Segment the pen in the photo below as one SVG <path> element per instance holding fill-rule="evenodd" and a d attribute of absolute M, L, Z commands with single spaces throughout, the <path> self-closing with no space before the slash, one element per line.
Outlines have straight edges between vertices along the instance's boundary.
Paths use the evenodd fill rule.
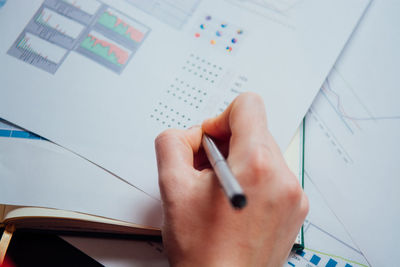
<path fill-rule="evenodd" d="M 235 177 L 232 173 L 224 157 L 218 148 L 210 137 L 203 133 L 202 144 L 204 149 L 206 153 L 208 159 L 222 187 L 232 206 L 236 209 L 241 209 L 247 205 L 246 197 L 240 185 L 237 181 Z"/>

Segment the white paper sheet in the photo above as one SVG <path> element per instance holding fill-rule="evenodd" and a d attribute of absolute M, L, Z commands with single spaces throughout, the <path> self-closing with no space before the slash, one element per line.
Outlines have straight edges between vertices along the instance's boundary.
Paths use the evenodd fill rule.
<path fill-rule="evenodd" d="M 346 228 L 358 246 L 372 266 L 392 266 L 398 263 L 398 243 L 400 239 L 400 169 L 398 153 L 399 149 L 400 123 L 399 92 L 398 77 L 400 66 L 400 31 L 396 25 L 400 25 L 400 3 L 396 1 L 374 0 L 372 4 L 323 87 L 307 116 L 306 131 L 306 170 Z"/>
<path fill-rule="evenodd" d="M 161 227 L 161 202 L 151 197 L 145 193 L 131 186 L 109 173 L 61 147 L 5 121 L 0 118 L 0 180 L 3 185 L 0 189 L 0 204 L 40 207 L 79 212 L 148 226 Z M 298 132 L 294 137 L 290 145 L 283 155 L 290 169 L 301 178 L 301 163 L 300 159 L 302 148 L 302 137 Z"/>
<path fill-rule="evenodd" d="M 0 138 L 0 203 L 10 205 L 34 206 L 60 209 L 100 216 L 147 226 L 160 227 L 162 220 L 161 206 L 159 201 L 134 188 L 98 167 L 88 162 L 58 146 L 47 141 L 21 138 Z"/>
<path fill-rule="evenodd" d="M 343 266 L 347 267 L 352 266 L 369 266 L 363 254 L 354 242 L 342 223 L 338 220 L 337 216 L 331 209 L 324 198 L 310 179 L 307 172 L 305 174 L 305 191 L 309 199 L 310 209 L 304 225 L 305 249 L 301 255 L 309 261 L 317 266 Z"/>
<path fill-rule="evenodd" d="M 219 112 L 240 92 L 249 90 L 261 93 L 266 103 L 270 128 L 282 149 L 286 147 L 326 76 L 369 1 L 365 0 L 296 0 L 284 5 L 272 0 L 261 6 L 258 1 L 240 1 L 236 0 L 214 1 L 208 0 L 179 3 L 178 10 L 184 11 L 178 22 L 172 22 L 167 15 L 178 11 L 167 1 L 160 1 L 162 8 L 156 12 L 151 12 L 145 1 L 80 1 L 40 0 L 28 1 L 8 1 L 0 11 L 0 23 L 5 26 L 0 28 L 0 75 L 1 81 L 0 116 L 53 141 L 105 168 L 158 198 L 153 140 L 160 131 L 169 127 L 185 128 Z M 51 15 L 49 10 L 68 18 L 66 23 Z M 79 24 L 84 26 L 78 38 L 74 38 L 79 30 Z"/>

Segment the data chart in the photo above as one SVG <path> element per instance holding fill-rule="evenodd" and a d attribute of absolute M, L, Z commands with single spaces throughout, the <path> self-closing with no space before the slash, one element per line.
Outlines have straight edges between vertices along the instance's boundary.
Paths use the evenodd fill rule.
<path fill-rule="evenodd" d="M 101 34 L 95 31 L 91 31 L 84 39 L 80 46 L 80 52 L 95 61 L 99 62 L 100 64 L 107 65 L 110 63 L 119 67 L 126 65 L 127 62 L 130 56 L 131 52 L 115 42 Z"/>
<path fill-rule="evenodd" d="M 54 11 L 47 8 L 44 8 L 35 19 L 35 22 L 43 26 L 48 27 L 57 31 L 62 34 L 70 37 L 74 39 L 78 38 L 84 27 L 83 25 L 73 20 L 67 18 L 61 15 Z"/>
<path fill-rule="evenodd" d="M 21 60 L 37 67 L 46 71 L 50 73 L 55 73 L 58 68 L 67 54 L 68 50 L 53 44 L 34 35 L 27 32 L 24 32 L 14 44 L 8 52 L 11 55 Z"/>
<path fill-rule="evenodd" d="M 8 51 L 8 54 L 54 75 L 69 53 L 77 52 L 83 56 L 119 74 L 123 71 L 131 58 L 138 50 L 151 30 L 138 21 L 107 5 L 95 0 L 88 1 L 58 0 L 45 0 L 17 39 Z"/>

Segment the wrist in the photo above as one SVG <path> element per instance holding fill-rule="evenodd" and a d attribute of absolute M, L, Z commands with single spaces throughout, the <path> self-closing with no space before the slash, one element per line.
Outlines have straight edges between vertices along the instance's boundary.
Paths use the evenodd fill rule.
<path fill-rule="evenodd" d="M 242 267 L 254 266 L 253 262 L 248 258 L 240 257 L 239 253 L 235 252 L 229 253 L 225 253 L 225 255 L 221 255 L 221 253 L 216 252 L 211 255 L 206 255 L 199 250 L 192 254 L 195 257 L 191 257 L 187 254 L 183 255 L 180 255 L 184 257 L 178 257 L 174 259 L 170 259 L 170 265 L 174 267 L 189 267 L 196 266 L 219 267 Z"/>

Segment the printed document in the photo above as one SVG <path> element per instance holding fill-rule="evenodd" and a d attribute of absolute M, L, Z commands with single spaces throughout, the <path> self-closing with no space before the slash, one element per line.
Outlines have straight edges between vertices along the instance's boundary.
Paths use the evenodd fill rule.
<path fill-rule="evenodd" d="M 104 168 L 154 197 L 159 198 L 153 139 L 163 130 L 172 127 L 185 129 L 221 112 L 242 91 L 253 91 L 261 94 L 265 101 L 271 131 L 281 148 L 285 149 L 322 84 L 369 2 L 365 0 L 267 0 L 261 1 L 245 0 L 197 0 L 179 1 L 159 0 L 155 1 L 135 0 L 35 0 L 29 1 L 16 0 L 7 2 L 0 9 L 0 37 L 0 76 L 1 82 L 0 117 L 12 122 L 52 141 Z"/>

